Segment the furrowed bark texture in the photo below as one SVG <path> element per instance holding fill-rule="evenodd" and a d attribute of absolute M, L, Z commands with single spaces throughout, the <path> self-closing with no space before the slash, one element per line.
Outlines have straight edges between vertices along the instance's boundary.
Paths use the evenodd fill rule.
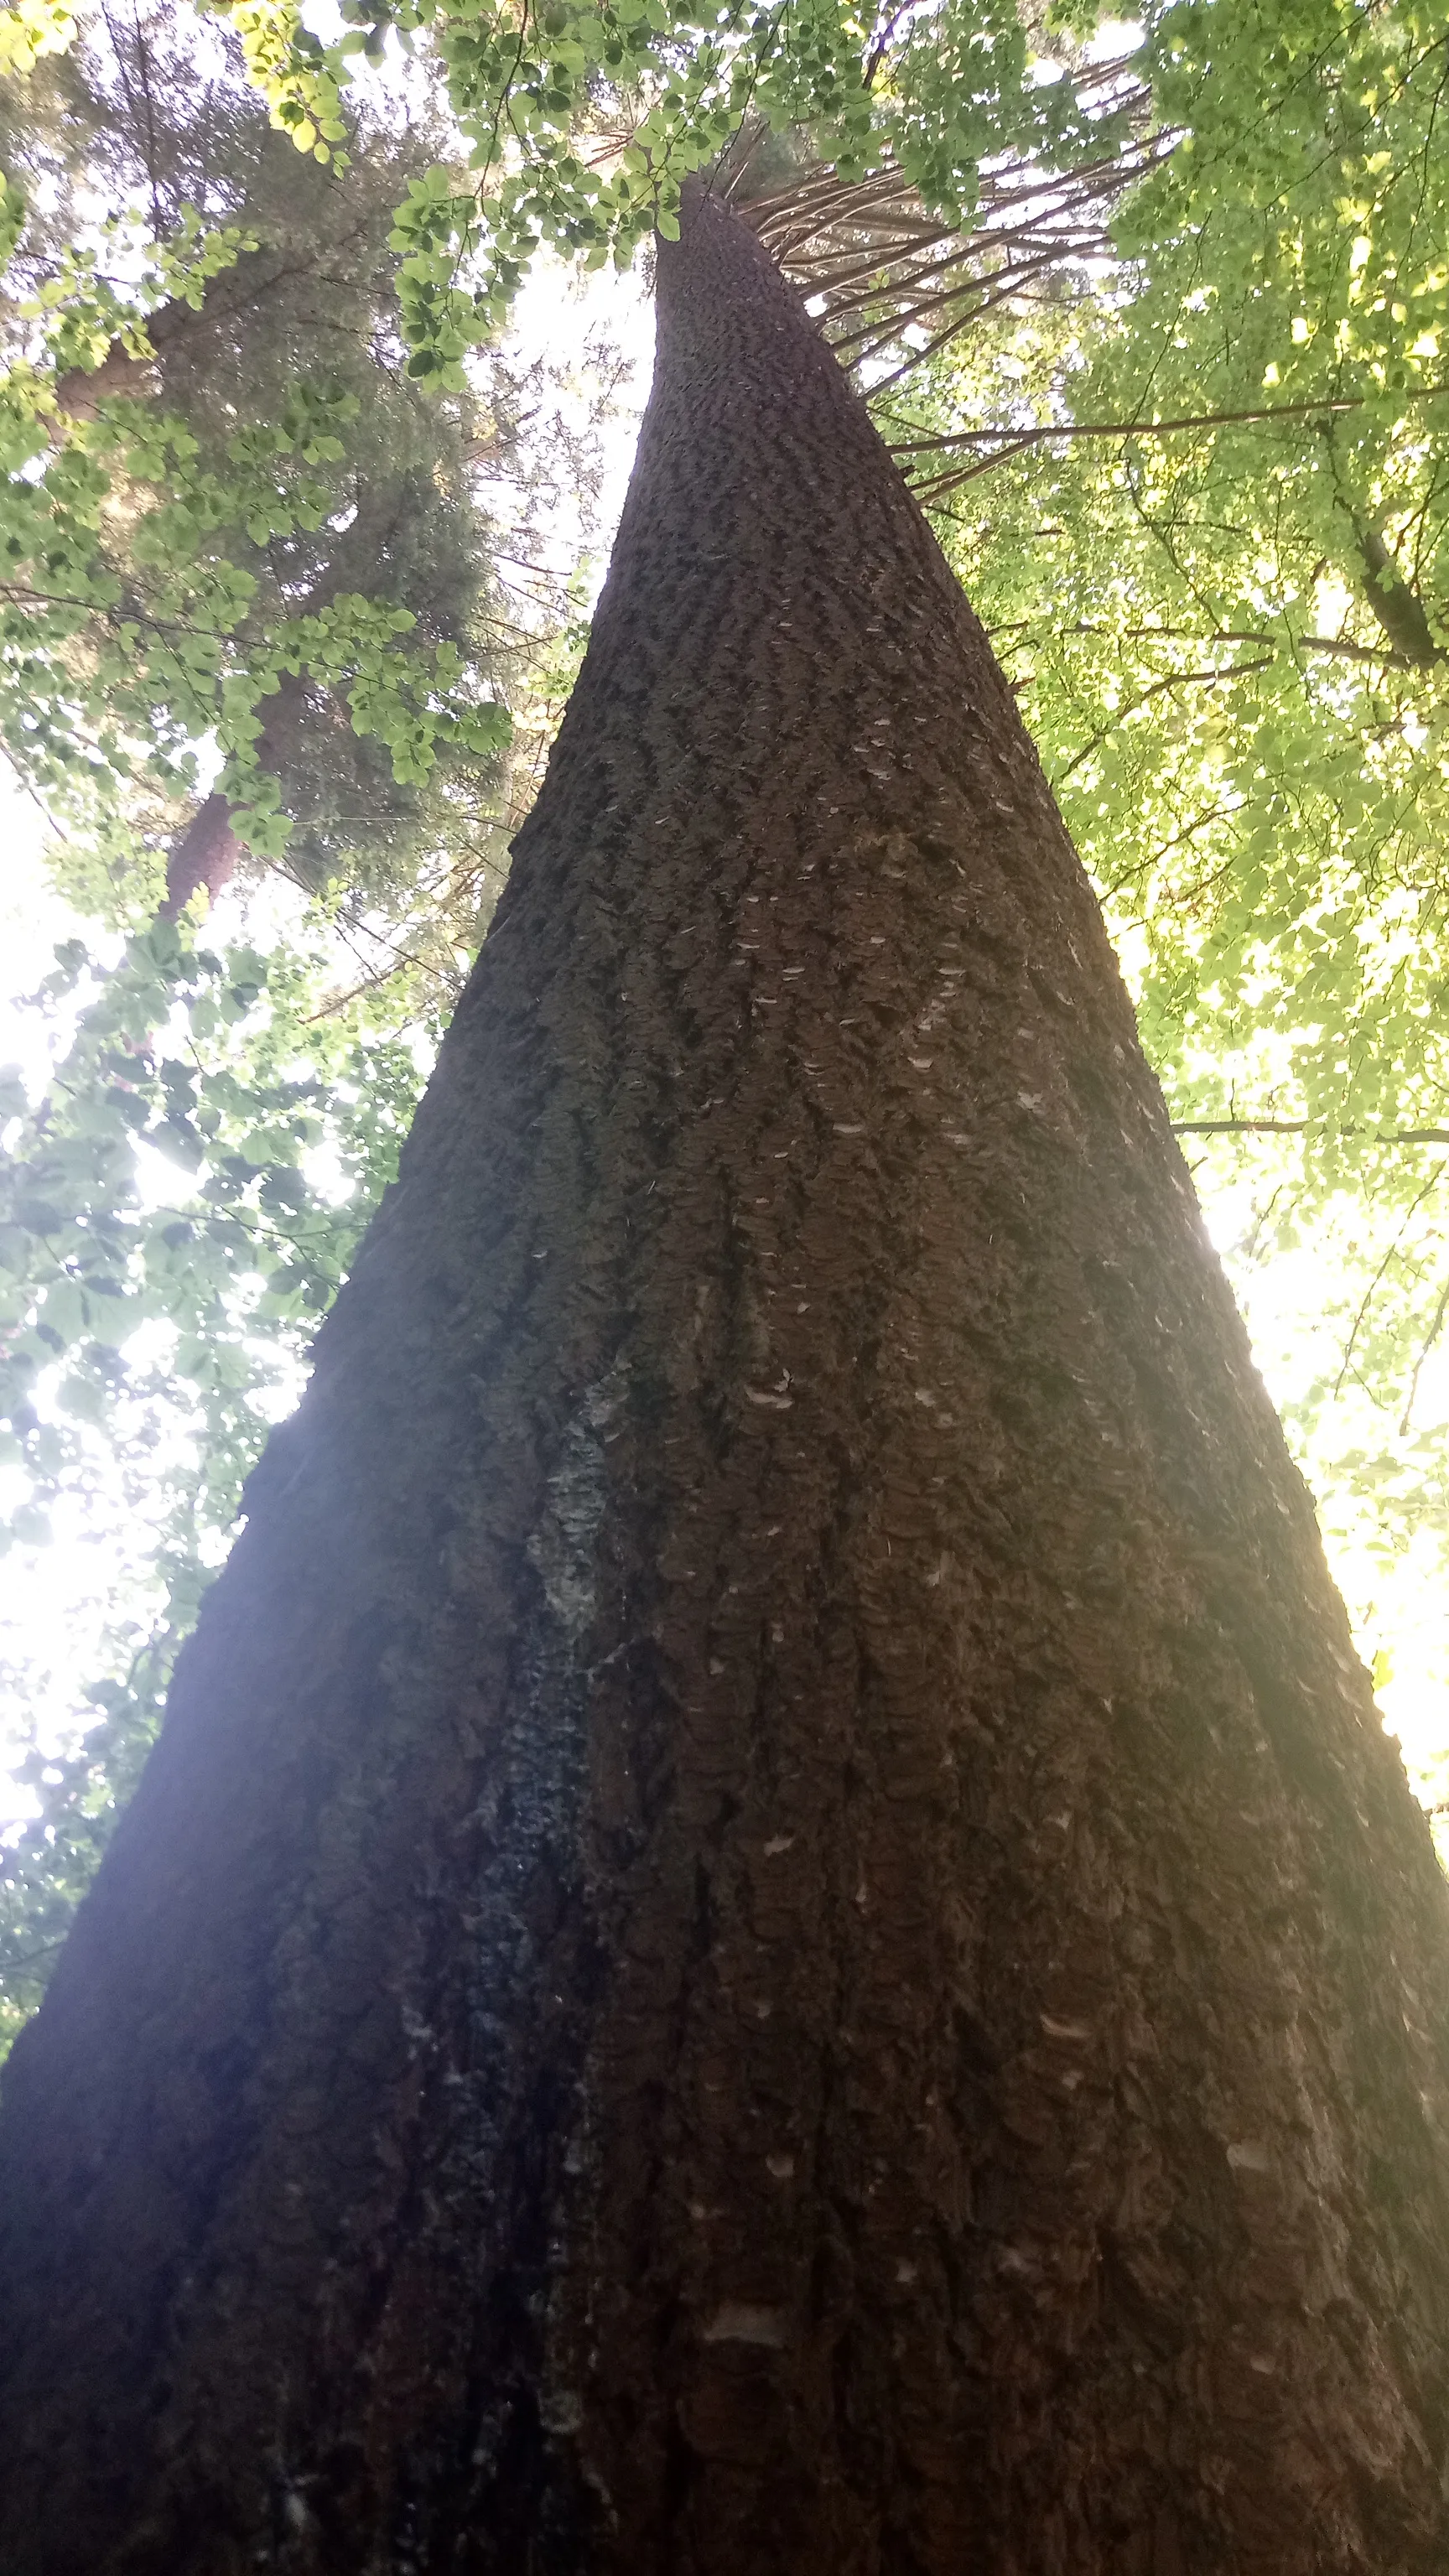
<path fill-rule="evenodd" d="M 314 1383 L 253 1482 L 250 1521 L 181 1666 L 167 1731 L 7 2084 L 3 2298 L 5 2576 L 443 2576 L 1417 2576 L 1446 2563 L 1446 1952 L 1444 1890 L 1325 1573 L 1312 1518 L 1213 1260 L 1090 895 L 990 651 L 861 409 L 751 237 L 709 199 L 660 257 L 660 366 L 614 566 L 541 800 L 391 1194 L 319 1346 Z"/>

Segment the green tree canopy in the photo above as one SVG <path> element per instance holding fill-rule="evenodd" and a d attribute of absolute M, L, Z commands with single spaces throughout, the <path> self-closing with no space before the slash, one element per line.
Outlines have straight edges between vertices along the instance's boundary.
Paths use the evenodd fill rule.
<path fill-rule="evenodd" d="M 471 393 L 424 405 L 402 375 L 388 225 L 400 190 L 437 147 L 426 129 L 357 130 L 346 188 L 275 133 L 224 44 L 189 39 L 185 21 L 138 16 L 97 33 L 32 77 L 8 154 L 17 237 L 11 263 L 11 601 L 13 691 L 4 738 L 23 774 L 96 846 L 99 865 L 127 873 L 194 801 L 197 747 L 217 744 L 228 865 L 239 842 L 279 857 L 315 886 L 346 873 L 353 881 L 406 880 L 440 762 L 452 792 L 485 796 L 506 729 L 495 695 L 504 657 L 490 647 L 487 532 L 469 474 L 472 455 L 507 434 Z"/>

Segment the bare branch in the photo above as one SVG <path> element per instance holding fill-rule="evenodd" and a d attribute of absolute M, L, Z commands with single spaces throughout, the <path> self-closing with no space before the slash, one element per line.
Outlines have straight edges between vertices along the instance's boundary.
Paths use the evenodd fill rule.
<path fill-rule="evenodd" d="M 1351 1124 L 1332 1129 L 1317 1119 L 1235 1118 L 1171 1122 L 1174 1134 L 1204 1135 L 1274 1133 L 1288 1134 L 1321 1133 L 1349 1136 L 1367 1136 L 1376 1144 L 1393 1145 L 1449 1144 L 1449 1128 L 1382 1130 Z"/>

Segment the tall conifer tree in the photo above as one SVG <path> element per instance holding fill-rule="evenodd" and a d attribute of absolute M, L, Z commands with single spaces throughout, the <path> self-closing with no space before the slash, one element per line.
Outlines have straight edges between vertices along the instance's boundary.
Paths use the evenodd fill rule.
<path fill-rule="evenodd" d="M 166 1732 L 5 2085 L 3 2563 L 20 2576 L 228 2576 L 247 2568 L 807 2576 L 819 2571 L 1427 2576 L 1445 2553 L 1449 2065 L 1443 1888 L 1324 1571 L 1314 1525 L 1210 1252 L 1094 906 L 990 651 L 866 417 L 751 237 L 705 195 L 660 254 L 660 367 L 613 569 L 545 787 L 390 1197 L 320 1341 L 313 1386 L 253 1481 L 250 1523 L 181 1663 Z"/>

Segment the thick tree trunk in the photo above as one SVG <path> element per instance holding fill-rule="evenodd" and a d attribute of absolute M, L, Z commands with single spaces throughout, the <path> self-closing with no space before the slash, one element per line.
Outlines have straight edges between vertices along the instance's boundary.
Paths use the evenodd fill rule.
<path fill-rule="evenodd" d="M 313 1386 L 253 1481 L 251 1519 L 179 1671 L 167 1731 L 6 2086 L 3 2304 L 5 2576 L 382 2576 L 1314 2576 L 1442 2570 L 1449 2308 L 1445 1895 L 1323 1567 L 1313 1521 L 1209 1250 L 1091 898 L 988 648 L 865 416 L 749 234 L 707 199 L 660 258 L 660 366 L 614 566 L 542 797 L 392 1192 L 320 1343 Z"/>

